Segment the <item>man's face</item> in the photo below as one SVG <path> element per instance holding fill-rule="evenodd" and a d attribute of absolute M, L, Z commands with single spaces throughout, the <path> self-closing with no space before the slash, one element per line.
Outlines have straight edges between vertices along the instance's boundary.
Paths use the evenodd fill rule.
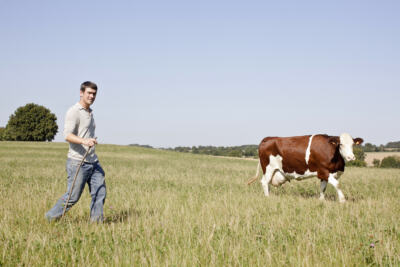
<path fill-rule="evenodd" d="M 96 96 L 97 90 L 95 90 L 91 88 L 85 88 L 85 90 L 84 92 L 80 91 L 80 95 L 82 102 L 88 106 L 92 105 L 94 103 Z"/>

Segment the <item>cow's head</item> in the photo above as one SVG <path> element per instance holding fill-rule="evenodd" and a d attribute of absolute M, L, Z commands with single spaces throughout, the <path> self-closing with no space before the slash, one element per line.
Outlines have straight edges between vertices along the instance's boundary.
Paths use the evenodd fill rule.
<path fill-rule="evenodd" d="M 353 146 L 354 144 L 358 145 L 362 143 L 364 139 L 360 138 L 357 138 L 353 139 L 349 134 L 345 133 L 344 133 L 339 136 L 341 137 L 331 137 L 329 141 L 330 143 L 336 145 L 334 146 L 339 146 L 339 150 L 341 155 L 346 161 L 350 161 L 355 160 L 355 157 L 353 151 Z"/>

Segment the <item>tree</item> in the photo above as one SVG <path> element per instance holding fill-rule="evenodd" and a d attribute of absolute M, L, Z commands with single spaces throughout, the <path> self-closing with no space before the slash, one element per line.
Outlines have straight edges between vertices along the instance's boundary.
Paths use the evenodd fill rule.
<path fill-rule="evenodd" d="M 373 162 L 374 167 L 379 167 L 380 165 L 380 160 L 378 159 L 374 159 Z"/>
<path fill-rule="evenodd" d="M 3 141 L 4 140 L 4 136 L 3 138 L 4 135 L 5 129 L 4 127 L 0 127 L 0 141 Z"/>
<path fill-rule="evenodd" d="M 7 125 L 5 129 L 4 138 L 5 140 L 16 141 L 52 141 L 54 138 L 58 130 L 58 127 L 56 122 L 57 118 L 56 118 L 55 114 L 51 113 L 50 110 L 42 106 L 33 103 L 29 103 L 24 106 L 17 109 L 14 114 L 11 115 Z"/>
<path fill-rule="evenodd" d="M 199 154 L 199 149 L 197 147 L 193 146 L 192 149 L 192 153 L 195 154 Z"/>
<path fill-rule="evenodd" d="M 387 143 L 385 147 L 388 148 L 400 148 L 400 141 L 396 141 L 398 142 L 391 142 Z"/>
<path fill-rule="evenodd" d="M 364 151 L 367 152 L 373 152 L 377 150 L 377 146 L 370 143 L 366 143 L 364 146 Z"/>
<path fill-rule="evenodd" d="M 241 151 L 237 150 L 231 150 L 230 152 L 229 150 L 228 156 L 233 157 L 241 157 L 242 155 L 241 156 Z"/>
<path fill-rule="evenodd" d="M 361 146 L 354 146 L 353 148 L 353 152 L 357 160 L 364 161 L 365 159 L 365 153 Z"/>
<path fill-rule="evenodd" d="M 382 168 L 400 168 L 400 158 L 395 156 L 389 156 L 382 159 L 380 166 Z"/>

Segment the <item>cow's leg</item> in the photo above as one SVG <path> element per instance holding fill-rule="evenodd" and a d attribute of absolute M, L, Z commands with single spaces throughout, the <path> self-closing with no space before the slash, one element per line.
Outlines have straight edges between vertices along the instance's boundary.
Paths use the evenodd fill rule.
<path fill-rule="evenodd" d="M 344 203 L 346 201 L 345 198 L 344 194 L 342 192 L 339 188 L 339 183 L 338 181 L 333 174 L 329 174 L 328 181 L 330 184 L 334 186 L 337 192 L 339 200 L 339 202 Z"/>
<path fill-rule="evenodd" d="M 323 200 L 325 199 L 324 194 L 326 190 L 327 185 L 327 181 L 325 180 L 321 180 L 320 187 L 320 198 L 318 199 Z"/>
<path fill-rule="evenodd" d="M 273 172 L 275 171 L 271 168 L 270 164 L 269 166 L 267 166 L 265 174 L 264 173 L 262 180 L 261 178 L 261 182 L 264 192 L 265 196 L 269 196 L 269 184 L 272 178 Z"/>

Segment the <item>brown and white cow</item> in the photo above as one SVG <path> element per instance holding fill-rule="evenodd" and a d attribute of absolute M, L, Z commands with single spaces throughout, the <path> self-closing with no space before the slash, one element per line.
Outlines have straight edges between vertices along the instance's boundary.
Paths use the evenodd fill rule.
<path fill-rule="evenodd" d="M 355 160 L 353 149 L 353 144 L 359 145 L 363 142 L 363 138 L 357 138 L 353 139 L 349 134 L 344 133 L 339 136 L 318 135 L 313 135 L 290 137 L 267 137 L 262 140 L 259 146 L 259 162 L 256 177 L 248 181 L 249 185 L 258 178 L 260 164 L 264 175 L 261 180 L 265 196 L 269 196 L 269 184 L 279 186 L 290 180 L 301 180 L 313 177 L 318 177 L 321 181 L 320 190 L 320 199 L 323 201 L 327 183 L 329 183 L 335 187 L 340 202 L 345 202 L 345 198 L 339 187 L 338 179 L 343 172 L 345 167 L 345 161 Z"/>

